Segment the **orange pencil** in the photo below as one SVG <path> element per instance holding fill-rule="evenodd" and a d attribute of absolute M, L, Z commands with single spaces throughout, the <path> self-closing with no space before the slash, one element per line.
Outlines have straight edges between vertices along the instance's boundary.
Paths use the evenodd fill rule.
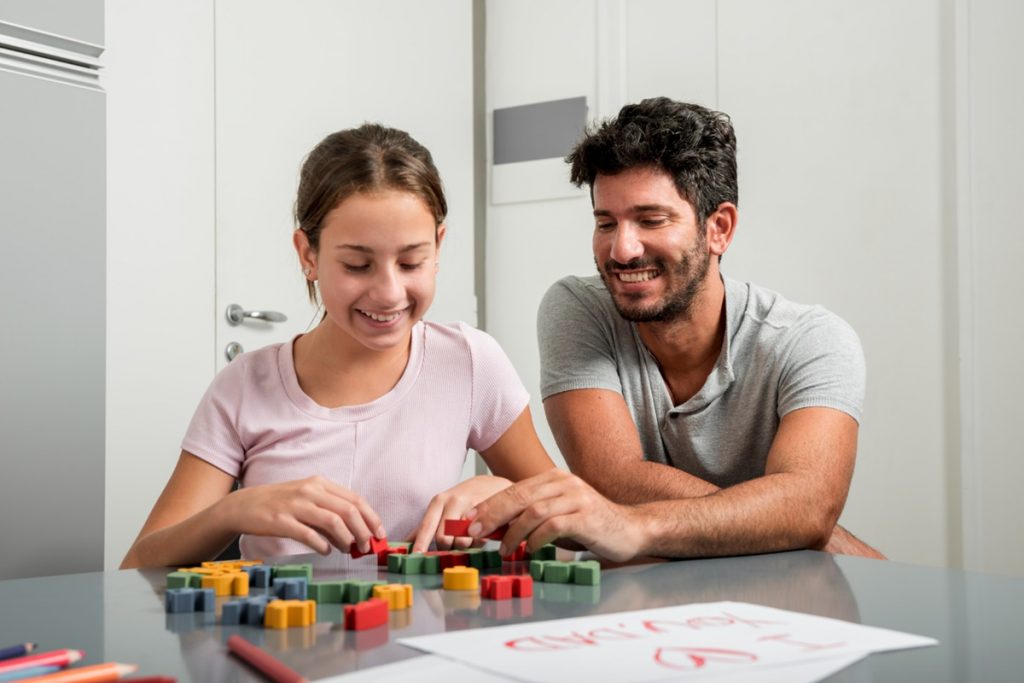
<path fill-rule="evenodd" d="M 106 683 L 116 681 L 137 670 L 136 665 L 109 662 L 101 664 L 67 669 L 59 672 L 37 677 L 23 679 L 20 683 Z"/>

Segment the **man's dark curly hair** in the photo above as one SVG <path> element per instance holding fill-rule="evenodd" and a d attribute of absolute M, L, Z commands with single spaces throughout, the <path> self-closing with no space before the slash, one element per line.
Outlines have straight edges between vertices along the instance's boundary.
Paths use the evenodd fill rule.
<path fill-rule="evenodd" d="M 695 104 L 681 103 L 662 96 L 623 106 L 617 117 L 590 128 L 565 160 L 571 165 L 571 181 L 579 188 L 585 183 L 592 188 L 597 174 L 614 175 L 627 169 L 648 167 L 663 170 L 673 178 L 679 194 L 693 206 L 700 225 L 723 202 L 738 203 L 736 152 L 736 138 L 729 116 Z"/>

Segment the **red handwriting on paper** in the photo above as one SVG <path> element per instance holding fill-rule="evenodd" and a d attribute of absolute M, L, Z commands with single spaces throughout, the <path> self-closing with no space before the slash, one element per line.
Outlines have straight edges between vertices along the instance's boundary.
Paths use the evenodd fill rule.
<path fill-rule="evenodd" d="M 625 629 L 624 625 L 620 624 L 619 628 L 607 627 L 598 628 L 583 633 L 574 631 L 566 635 L 551 635 L 523 637 L 504 642 L 505 647 L 517 651 L 545 651 L 569 649 L 585 646 L 595 646 L 605 641 L 613 640 L 617 641 L 643 638 L 641 634 L 631 633 Z"/>
<path fill-rule="evenodd" d="M 778 634 L 780 635 L 764 636 L 758 639 L 758 641 L 774 641 L 781 644 L 790 645 L 799 648 L 803 651 L 814 651 L 846 646 L 846 642 L 840 642 L 824 644 L 817 644 L 794 640 L 790 638 L 789 634 Z"/>
<path fill-rule="evenodd" d="M 655 650 L 654 661 L 660 666 L 675 670 L 685 671 L 701 669 L 709 662 L 738 663 L 748 663 L 757 661 L 758 657 L 753 653 L 729 649 L 679 646 L 681 647 L 662 647 Z"/>
<path fill-rule="evenodd" d="M 698 630 L 710 627 L 723 627 L 737 625 L 744 625 L 759 629 L 761 625 L 779 625 L 783 622 L 747 619 L 723 612 L 721 616 L 694 617 L 686 620 L 646 620 L 642 622 L 643 627 L 653 633 L 665 633 L 675 629 L 683 629 Z"/>

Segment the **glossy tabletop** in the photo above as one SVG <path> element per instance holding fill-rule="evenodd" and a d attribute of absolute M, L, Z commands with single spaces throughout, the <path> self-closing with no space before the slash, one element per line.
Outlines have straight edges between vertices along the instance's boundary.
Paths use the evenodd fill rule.
<path fill-rule="evenodd" d="M 441 576 L 399 576 L 369 567 L 356 573 L 316 572 L 313 579 L 378 578 L 415 585 L 414 607 L 390 613 L 390 627 L 352 633 L 341 628 L 341 605 L 320 605 L 315 627 L 274 630 L 251 626 L 220 626 L 216 614 L 165 614 L 164 605 L 165 570 L 119 571 L 0 581 L 0 646 L 35 641 L 44 649 L 75 648 L 86 650 L 86 663 L 117 661 L 139 664 L 139 675 L 170 675 L 182 682 L 263 680 L 226 653 L 225 640 L 236 632 L 271 652 L 311 680 L 418 656 L 419 652 L 395 643 L 397 638 L 456 630 L 701 602 L 730 601 L 749 602 L 937 638 L 939 646 L 872 655 L 826 680 L 833 681 L 1024 681 L 1018 656 L 1024 646 L 1024 580 L 950 570 L 802 551 L 757 556 L 644 564 L 603 570 L 600 587 L 536 583 L 533 598 L 497 602 L 481 599 L 479 594 L 441 590 Z"/>

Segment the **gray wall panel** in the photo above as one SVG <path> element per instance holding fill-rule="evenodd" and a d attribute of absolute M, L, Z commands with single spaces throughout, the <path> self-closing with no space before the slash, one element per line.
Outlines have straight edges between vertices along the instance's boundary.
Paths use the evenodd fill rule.
<path fill-rule="evenodd" d="M 104 43 L 104 0 L 0 0 L 0 20 L 59 35 L 99 45 Z"/>
<path fill-rule="evenodd" d="M 105 353 L 105 104 L 103 92 L 0 70 L 0 92 L 6 105 L 0 111 L 0 276 L 0 472 L 0 533 L 4 550 L 0 555 L 0 578 L 99 570 L 103 564 Z"/>

